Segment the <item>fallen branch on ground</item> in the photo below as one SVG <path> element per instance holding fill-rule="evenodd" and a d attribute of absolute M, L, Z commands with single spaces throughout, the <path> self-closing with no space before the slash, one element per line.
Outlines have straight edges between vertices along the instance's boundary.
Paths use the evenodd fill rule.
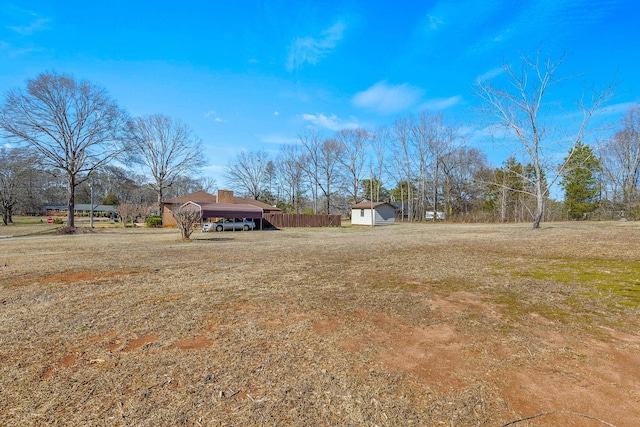
<path fill-rule="evenodd" d="M 510 425 L 540 417 L 552 414 L 565 414 L 578 416 L 589 419 L 597 421 L 607 426 L 614 427 L 616 426 L 596 417 L 586 414 L 578 413 L 570 411 L 560 410 L 556 410 L 552 411 L 548 411 L 525 417 L 507 422 L 500 427 L 505 427 Z"/>

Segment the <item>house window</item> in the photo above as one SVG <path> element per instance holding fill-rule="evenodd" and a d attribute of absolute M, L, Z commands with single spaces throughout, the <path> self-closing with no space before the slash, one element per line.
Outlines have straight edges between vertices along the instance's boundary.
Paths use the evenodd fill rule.
<path fill-rule="evenodd" d="M 365 216 L 365 212 L 364 214 L 365 210 L 364 209 L 360 209 L 360 216 L 363 217 Z"/>

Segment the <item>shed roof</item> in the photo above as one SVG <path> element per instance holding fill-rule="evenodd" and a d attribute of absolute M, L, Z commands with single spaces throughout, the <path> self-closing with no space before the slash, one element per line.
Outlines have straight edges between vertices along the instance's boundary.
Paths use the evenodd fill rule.
<path fill-rule="evenodd" d="M 350 207 L 353 209 L 370 209 L 373 207 L 374 209 L 378 207 L 383 205 L 387 205 L 393 208 L 394 209 L 396 209 L 396 207 L 390 203 L 386 202 L 378 202 L 362 201 Z"/>

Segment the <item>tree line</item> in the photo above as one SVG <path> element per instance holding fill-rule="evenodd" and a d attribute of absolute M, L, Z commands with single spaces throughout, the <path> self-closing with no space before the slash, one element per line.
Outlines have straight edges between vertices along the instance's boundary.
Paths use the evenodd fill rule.
<path fill-rule="evenodd" d="M 139 203 L 155 200 L 158 215 L 162 208 L 161 202 L 170 190 L 177 194 L 181 187 L 203 187 L 206 180 L 188 178 L 200 169 L 204 162 L 202 143 L 183 122 L 160 114 L 133 119 L 107 94 L 106 90 L 88 81 L 78 81 L 71 76 L 55 73 L 44 73 L 26 82 L 26 89 L 13 89 L 8 92 L 0 111 L 0 127 L 6 140 L 14 144 L 13 148 L 3 147 L 0 151 L 0 200 L 4 224 L 10 224 L 14 209 L 26 213 L 37 213 L 43 202 L 56 202 L 64 198 L 67 208 L 67 227 L 74 227 L 75 202 L 90 202 L 77 191 L 105 190 L 104 199 L 114 204 Z"/>
<path fill-rule="evenodd" d="M 392 202 L 398 207 L 403 220 L 412 221 L 435 220 L 441 211 L 445 218 L 463 221 L 532 222 L 535 229 L 544 220 L 607 218 L 640 218 L 638 186 L 640 161 L 639 105 L 630 107 L 613 136 L 601 138 L 600 125 L 593 120 L 613 97 L 614 85 L 580 96 L 574 107 L 576 120 L 550 94 L 565 80 L 557 74 L 564 60 L 543 60 L 539 55 L 533 58 L 523 57 L 519 68 L 503 65 L 504 77 L 501 81 L 478 81 L 474 88 L 493 132 L 498 132 L 521 157 L 511 156 L 498 168 L 488 165 L 485 153 L 468 146 L 462 127 L 448 123 L 443 114 L 424 112 L 395 120 L 392 126 L 384 126 L 374 130 L 355 128 L 341 130 L 329 136 L 311 128 L 300 134 L 298 143 L 285 145 L 274 158 L 264 151 L 243 152 L 228 162 L 225 177 L 233 187 L 248 196 L 278 206 L 288 212 L 311 212 L 348 214 L 348 207 L 363 199 Z M 567 116 L 566 123 L 556 124 L 555 116 Z M 558 196 L 560 189 L 564 192 L 564 200 Z"/>
<path fill-rule="evenodd" d="M 342 130 L 326 137 L 316 130 L 309 130 L 299 135 L 300 143 L 284 145 L 274 157 L 263 150 L 242 152 L 228 162 L 225 174 L 228 183 L 241 194 L 278 207 L 289 213 L 336 213 L 347 215 L 351 205 L 363 200 L 388 201 L 396 205 L 406 221 L 436 220 L 432 212 L 442 212 L 447 219 L 474 222 L 528 222 L 534 220 L 538 206 L 535 166 L 510 157 L 498 167 L 492 167 L 479 149 L 467 147 L 459 129 L 445 124 L 443 115 L 424 112 L 416 116 L 398 119 L 392 127 L 381 127 L 373 131 L 358 128 Z M 640 105 L 631 107 L 620 124 L 620 130 L 594 148 L 578 141 L 568 149 L 563 158 L 554 168 L 541 172 L 542 212 L 541 220 L 640 218 L 640 139 L 636 130 L 640 128 Z M 548 177 L 553 172 L 564 198 L 561 202 L 550 196 L 550 181 Z"/>
<path fill-rule="evenodd" d="M 542 60 L 539 56 L 523 59 L 519 69 L 505 64 L 503 79 L 476 82 L 474 87 L 492 131 L 499 133 L 515 153 L 497 168 L 489 164 L 484 152 L 468 146 L 463 125 L 450 123 L 443 113 L 424 112 L 396 119 L 393 124 L 375 129 L 349 128 L 328 135 L 315 128 L 300 132 L 297 143 L 284 145 L 274 156 L 263 150 L 243 151 L 228 161 L 224 176 L 229 189 L 293 213 L 349 213 L 349 206 L 363 200 L 388 201 L 397 205 L 400 218 L 407 221 L 435 220 L 441 211 L 447 219 L 463 221 L 532 222 L 536 229 L 542 220 L 640 217 L 640 106 L 632 105 L 610 136 L 597 137 L 593 119 L 612 97 L 613 87 L 578 98 L 576 105 L 580 118 L 565 127 L 549 119 L 563 110 L 550 94 L 563 80 L 557 72 L 563 61 Z M 132 118 L 110 98 L 103 88 L 62 74 L 44 73 L 27 82 L 26 88 L 8 91 L 0 110 L 0 130 L 9 144 L 0 149 L 0 206 L 4 224 L 10 223 L 13 212 L 36 213 L 43 203 L 66 200 L 68 226 L 74 227 L 74 203 L 87 203 L 92 199 L 119 206 L 124 213 L 126 204 L 141 206 L 152 203 L 159 215 L 162 200 L 201 189 L 213 192 L 215 181 L 197 176 L 204 163 L 202 142 L 185 123 L 161 114 Z M 560 202 L 557 189 L 561 189 L 565 195 Z"/>

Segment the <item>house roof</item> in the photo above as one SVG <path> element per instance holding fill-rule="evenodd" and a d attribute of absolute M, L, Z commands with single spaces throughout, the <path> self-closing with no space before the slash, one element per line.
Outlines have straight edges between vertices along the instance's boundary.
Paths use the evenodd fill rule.
<path fill-rule="evenodd" d="M 190 201 L 200 205 L 204 204 L 217 203 L 217 196 L 201 190 L 190 194 L 170 199 L 164 200 L 163 203 L 171 205 L 178 204 L 182 205 L 183 204 Z M 255 206 L 267 212 L 280 212 L 281 209 L 262 202 L 260 201 L 248 198 L 234 197 L 234 204 L 246 204 Z"/>
<path fill-rule="evenodd" d="M 234 197 L 234 204 L 248 204 L 256 206 L 261 208 L 266 211 L 275 212 L 281 211 L 281 209 L 260 201 L 253 199 L 246 198 Z"/>
<path fill-rule="evenodd" d="M 164 200 L 163 203 L 168 204 L 183 204 L 190 201 L 200 204 L 203 203 L 215 203 L 217 198 L 213 195 L 202 190 L 193 193 L 182 196 L 177 197 L 170 199 Z"/>
<path fill-rule="evenodd" d="M 68 206 L 65 204 L 50 203 L 42 204 L 42 210 L 54 210 L 59 209 L 66 211 Z M 115 206 L 111 205 L 95 204 L 94 203 L 93 208 L 94 211 L 105 212 L 107 211 L 112 212 L 115 210 Z M 74 203 L 74 211 L 91 211 L 91 204 Z"/>
<path fill-rule="evenodd" d="M 387 202 L 378 202 L 362 201 L 350 207 L 353 209 L 370 209 L 373 207 L 374 209 L 378 207 L 383 205 L 387 205 L 393 208 L 393 210 L 397 208 L 393 205 Z"/>

